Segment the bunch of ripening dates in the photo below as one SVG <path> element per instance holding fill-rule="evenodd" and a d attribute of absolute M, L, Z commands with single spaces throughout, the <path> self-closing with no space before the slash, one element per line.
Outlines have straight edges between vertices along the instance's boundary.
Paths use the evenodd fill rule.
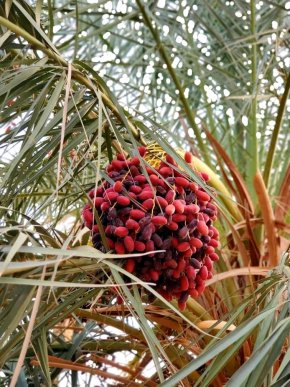
<path fill-rule="evenodd" d="M 167 300 L 177 299 L 180 310 L 185 310 L 187 297 L 198 297 L 205 289 L 205 280 L 212 278 L 213 262 L 219 259 L 214 249 L 218 246 L 219 233 L 212 223 L 217 219 L 217 208 L 212 202 L 212 198 L 204 189 L 181 172 L 171 156 L 166 155 L 166 159 L 154 168 L 140 162 L 140 157 L 126 158 L 123 154 L 119 154 L 107 167 L 107 173 L 113 183 L 105 181 L 96 189 L 90 190 L 89 195 L 92 202 L 84 207 L 82 214 L 85 226 L 91 229 L 94 247 L 100 250 L 105 251 L 99 228 L 94 218 L 94 210 L 98 214 L 105 232 L 107 245 L 112 252 L 118 254 L 151 252 L 149 254 L 124 260 L 124 268 L 142 280 L 155 283 L 155 289 Z M 189 165 L 192 161 L 192 154 L 185 151 L 184 159 Z M 144 157 L 146 153 L 146 147 L 139 147 L 139 156 Z M 205 185 L 209 179 L 207 174 L 199 173 Z M 157 250 L 165 252 L 153 252 Z"/>

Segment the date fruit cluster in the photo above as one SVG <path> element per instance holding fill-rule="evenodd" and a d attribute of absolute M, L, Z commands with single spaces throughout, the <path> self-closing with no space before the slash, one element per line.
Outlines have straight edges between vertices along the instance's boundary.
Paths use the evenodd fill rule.
<path fill-rule="evenodd" d="M 97 188 L 89 192 L 91 203 L 85 205 L 82 215 L 85 224 L 92 232 L 92 239 L 94 247 L 102 251 L 106 251 L 95 217 L 96 212 L 103 227 L 106 239 L 107 248 L 114 253 L 120 254 L 149 252 L 149 254 L 124 260 L 124 268 L 144 281 L 156 283 L 155 289 L 167 300 L 177 299 L 180 310 L 184 310 L 188 297 L 198 297 L 205 289 L 205 280 L 212 278 L 213 262 L 219 259 L 215 251 L 218 244 L 219 234 L 213 223 L 217 217 L 217 208 L 212 202 L 212 197 L 200 186 L 179 169 L 175 161 L 169 155 L 154 168 L 147 164 L 140 161 L 140 156 L 145 157 L 146 147 L 139 147 L 139 157 L 125 158 L 124 154 L 120 154 L 107 166 L 107 174 L 112 182 L 105 181 Z M 186 152 L 184 156 L 185 161 L 190 164 L 192 160 L 192 153 Z M 208 174 L 198 173 L 205 185 L 209 179 Z M 154 252 L 158 250 L 165 250 L 161 252 Z"/>

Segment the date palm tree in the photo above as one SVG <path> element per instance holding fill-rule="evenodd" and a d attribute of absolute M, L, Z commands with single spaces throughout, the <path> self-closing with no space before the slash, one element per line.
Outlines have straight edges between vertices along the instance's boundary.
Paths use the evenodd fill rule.
<path fill-rule="evenodd" d="M 23 386 L 59 385 L 146 386 L 288 386 L 290 373 L 289 258 L 289 118 L 289 1 L 223 0 L 146 1 L 138 0 L 64 1 L 2 0 L 0 4 L 0 113 L 1 194 L 0 327 L 0 385 Z M 220 235 L 219 260 L 202 296 L 188 300 L 185 311 L 181 311 L 175 300 L 170 302 L 137 277 L 125 271 L 119 255 L 106 253 L 93 248 L 89 229 L 83 227 L 81 212 L 88 199 L 88 192 L 106 178 L 106 167 L 120 150 L 133 157 L 141 144 L 169 155 L 191 180 L 201 184 L 196 170 L 209 174 L 219 212 L 217 225 Z M 182 151 L 192 151 L 196 167 L 190 168 L 182 158 Z M 115 289 L 124 301 L 122 305 L 116 303 Z"/>

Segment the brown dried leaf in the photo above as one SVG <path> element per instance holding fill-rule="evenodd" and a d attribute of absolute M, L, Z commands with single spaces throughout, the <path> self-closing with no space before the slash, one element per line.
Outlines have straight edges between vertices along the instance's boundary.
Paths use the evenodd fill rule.
<path fill-rule="evenodd" d="M 206 286 L 208 286 L 212 285 L 217 282 L 221 281 L 225 279 L 237 276 L 253 275 L 257 275 L 266 276 L 271 269 L 270 268 L 260 267 L 253 267 L 249 266 L 249 267 L 238 268 L 236 269 L 232 269 L 229 271 L 221 273 L 215 274 L 212 279 L 206 281 Z"/>
<path fill-rule="evenodd" d="M 240 203 L 243 206 L 239 209 L 245 213 L 242 208 L 245 207 L 251 213 L 249 214 L 254 214 L 254 206 L 252 202 L 251 198 L 244 181 L 236 166 L 228 155 L 224 149 L 210 132 L 205 128 L 204 129 L 208 138 L 215 150 L 218 155 L 222 158 L 229 170 L 233 178 L 237 188 L 239 195 Z"/>
<path fill-rule="evenodd" d="M 276 221 L 283 223 L 284 219 L 285 216 L 289 210 L 290 204 L 290 164 L 285 175 L 285 178 L 281 187 L 277 203 L 275 209 L 275 217 Z"/>
<path fill-rule="evenodd" d="M 260 208 L 263 220 L 264 220 L 265 232 L 268 242 L 268 252 L 269 258 L 268 262 L 271 267 L 277 266 L 279 261 L 278 254 L 278 250 L 279 244 L 278 242 L 277 231 L 275 226 L 274 215 L 269 196 L 261 173 L 258 171 L 254 177 L 254 187 L 256 191 L 260 206 Z"/>

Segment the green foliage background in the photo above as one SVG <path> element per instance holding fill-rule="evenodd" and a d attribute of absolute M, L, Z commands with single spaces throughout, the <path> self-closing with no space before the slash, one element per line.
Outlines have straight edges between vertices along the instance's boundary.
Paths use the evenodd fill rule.
<path fill-rule="evenodd" d="M 127 386 L 142 385 L 287 386 L 290 371 L 289 328 L 289 261 L 288 257 L 289 183 L 289 1 L 222 0 L 148 1 L 81 1 L 49 0 L 45 1 L 3 0 L 0 4 L 0 113 L 1 196 L 0 201 L 1 260 L 0 265 L 0 376 L 2 385 L 14 385 L 13 374 L 19 376 L 18 385 L 58 385 L 64 375 L 74 387 L 80 382 L 91 386 L 94 369 L 100 384 Z M 184 314 L 160 297 L 151 306 L 144 297 L 142 303 L 136 285 L 129 289 L 124 285 L 123 272 L 114 256 L 104 255 L 87 246 L 88 234 L 81 229 L 80 212 L 86 200 L 86 192 L 102 178 L 104 167 L 120 147 L 131 154 L 139 143 L 157 143 L 184 167 L 184 163 L 176 152 L 177 148 L 188 149 L 212 170 L 212 182 L 219 194 L 221 246 L 214 281 L 209 282 L 204 296 L 189 302 Z M 120 292 L 126 300 L 125 306 L 119 309 L 109 302 L 108 289 L 113 284 L 121 284 Z M 118 356 L 131 356 L 125 370 L 118 368 Z M 145 371 L 153 358 L 154 370 L 150 376 Z M 193 180 L 197 179 L 195 172 L 186 168 Z M 227 191 L 220 191 L 221 181 Z M 49 266 L 42 263 L 51 259 Z"/>

